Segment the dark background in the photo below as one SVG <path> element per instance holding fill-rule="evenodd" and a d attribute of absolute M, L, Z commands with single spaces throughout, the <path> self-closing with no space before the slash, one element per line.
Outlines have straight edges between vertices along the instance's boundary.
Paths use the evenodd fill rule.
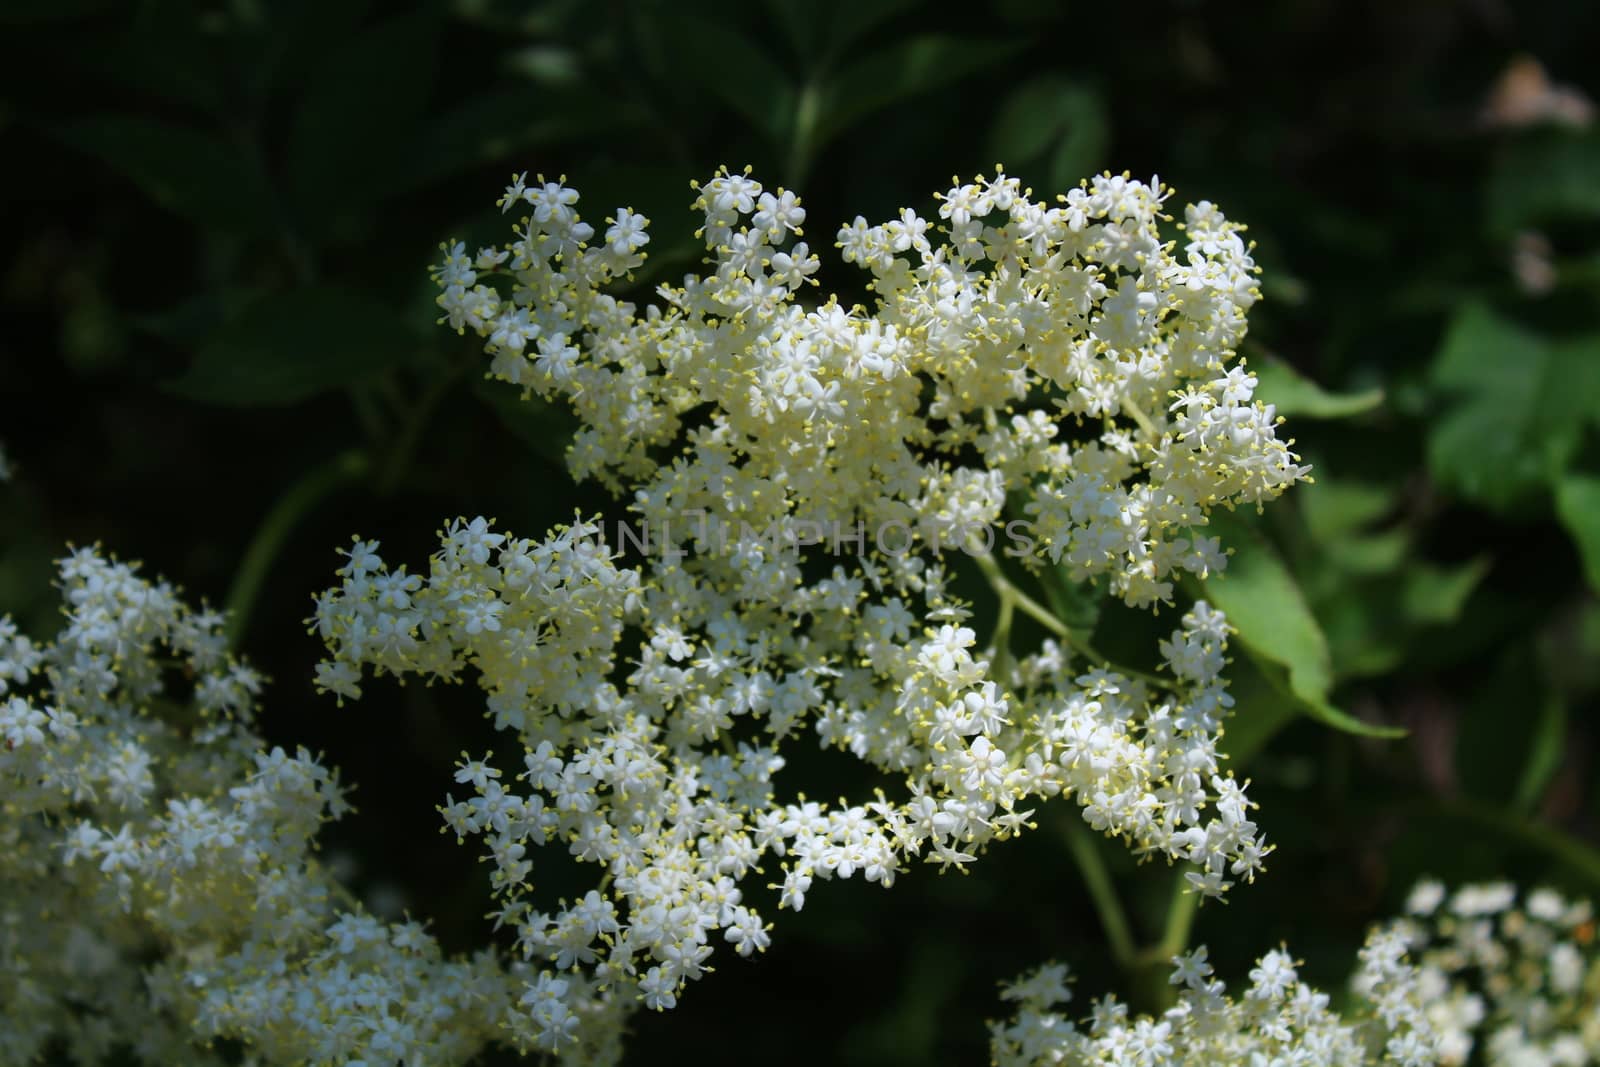
<path fill-rule="evenodd" d="M 0 7 L 0 190 L 8 218 L 0 260 L 0 439 L 19 472 L 0 493 L 0 604 L 41 636 L 55 625 L 49 563 L 69 543 L 100 542 L 214 603 L 239 606 L 242 648 L 272 676 L 261 724 L 270 741 L 319 749 L 356 784 L 358 813 L 328 831 L 359 893 L 427 916 L 449 949 L 488 938 L 486 870 L 435 828 L 453 758 L 496 744 L 469 691 L 369 684 L 365 700 L 339 710 L 308 683 L 319 649 L 302 622 L 352 534 L 381 539 L 388 560 L 421 564 L 447 517 L 486 514 L 526 536 L 609 502 L 594 486 L 572 487 L 560 460 L 571 420 L 484 382 L 479 345 L 436 326 L 427 267 L 447 237 L 488 244 L 509 232 L 493 203 L 515 170 L 568 175 L 591 222 L 624 204 L 651 216 L 653 240 L 637 294 L 696 265 L 690 183 L 724 162 L 803 193 L 813 248 L 859 213 L 875 222 L 1001 160 L 1043 195 L 1104 167 L 1162 179 L 1248 223 L 1265 279 L 1246 352 L 1255 367 L 1275 358 L 1342 398 L 1381 387 L 1382 402 L 1334 420 L 1337 404 L 1302 404 L 1287 427 L 1318 476 L 1257 519 L 1325 632 L 1337 707 L 1364 722 L 1406 727 L 1403 741 L 1363 739 L 1305 718 L 1251 656 L 1236 656 L 1235 691 L 1266 747 L 1240 764 L 1276 852 L 1262 881 L 1202 910 L 1195 931 L 1225 977 L 1241 978 L 1251 958 L 1287 940 L 1316 979 L 1338 988 L 1368 922 L 1394 911 L 1415 877 L 1510 878 L 1592 894 L 1600 880 L 1593 767 L 1600 582 L 1600 135 L 1584 118 L 1583 98 L 1599 96 L 1600 5 L 1445 1 L 1095 4 L 1011 0 L 949 12 L 891 0 L 822 0 L 816 4 L 246 2 L 216 5 L 32 0 Z M 980 1062 L 997 982 L 1052 956 L 1079 972 L 1080 1005 L 1101 991 L 1140 994 L 1114 967 L 1059 828 L 1067 811 L 1043 810 L 1040 832 L 992 851 L 967 877 L 914 868 L 888 893 L 858 881 L 818 885 L 803 914 L 777 913 L 772 950 L 757 964 L 727 954 L 671 1014 L 639 1016 L 629 1062 Z M 1143 942 L 1158 936 L 1172 875 L 1104 849 Z M 819 796 L 860 782 L 848 762 L 800 751 L 788 777 Z M 1107 606 L 1095 640 L 1149 651 L 1149 619 Z M 825 254 L 824 286 L 859 295 L 861 278 Z M 1494 88 L 1515 61 L 1522 80 Z"/>

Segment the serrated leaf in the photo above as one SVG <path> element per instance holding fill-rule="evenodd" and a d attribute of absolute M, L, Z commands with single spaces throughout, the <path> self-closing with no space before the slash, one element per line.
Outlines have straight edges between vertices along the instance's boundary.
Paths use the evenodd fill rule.
<path fill-rule="evenodd" d="M 259 232 L 268 224 L 262 205 L 267 199 L 263 177 L 234 145 L 213 134 L 189 126 L 145 117 L 113 115 L 76 121 L 55 131 L 59 139 L 99 159 L 110 169 L 128 178 L 155 203 L 195 224 L 230 232 Z"/>
<path fill-rule="evenodd" d="M 327 286 L 274 294 L 251 305 L 202 344 L 188 372 L 168 386 L 171 390 L 197 400 L 223 406 L 271 406 L 296 403 L 324 391 L 351 384 L 402 362 L 414 340 L 393 311 L 360 292 Z"/>
<path fill-rule="evenodd" d="M 1592 589 L 1600 592 L 1600 477 L 1573 474 L 1564 477 L 1557 486 L 1555 495 L 1556 513 L 1578 547 L 1587 580 Z"/>
<path fill-rule="evenodd" d="M 1226 571 L 1207 577 L 1203 583 L 1207 598 L 1225 613 L 1236 631 L 1238 643 L 1254 657 L 1283 670 L 1286 687 L 1313 718 L 1343 731 L 1370 736 L 1395 737 L 1404 731 L 1365 723 L 1334 706 L 1329 699 L 1333 678 L 1327 641 L 1291 573 L 1268 542 L 1238 516 L 1218 511 L 1211 516 L 1212 531 L 1233 551 Z"/>
<path fill-rule="evenodd" d="M 1275 405 L 1279 415 L 1330 419 L 1345 418 L 1373 410 L 1383 402 L 1384 392 L 1379 387 L 1355 393 L 1335 394 L 1303 376 L 1287 363 L 1277 360 L 1258 360 L 1250 362 L 1250 369 L 1257 377 L 1256 399 Z"/>

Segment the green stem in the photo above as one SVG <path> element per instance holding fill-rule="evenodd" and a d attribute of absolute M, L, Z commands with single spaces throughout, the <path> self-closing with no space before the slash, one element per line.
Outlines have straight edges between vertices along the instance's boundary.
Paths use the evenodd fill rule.
<path fill-rule="evenodd" d="M 994 633 L 994 653 L 993 674 L 1002 679 L 1008 676 L 1011 663 L 1010 632 L 1014 616 L 1014 602 L 1009 598 L 1002 597 L 1000 601 L 999 614 Z"/>
<path fill-rule="evenodd" d="M 1139 404 L 1129 396 L 1122 399 L 1122 407 L 1125 412 L 1130 415 L 1136 424 L 1152 438 L 1152 445 L 1161 438 L 1152 421 Z"/>
<path fill-rule="evenodd" d="M 1010 608 L 1018 609 L 1038 622 L 1047 630 L 1098 667 L 1120 674 L 1128 678 L 1140 680 L 1153 687 L 1163 689 L 1172 689 L 1172 681 L 1146 672 L 1116 664 L 1100 653 L 1061 621 L 1055 613 L 1035 600 L 1004 575 L 999 565 L 991 555 L 979 555 L 972 557 L 1000 600 L 1002 614 Z"/>
<path fill-rule="evenodd" d="M 1068 846 L 1079 869 L 1106 934 L 1114 961 L 1120 969 L 1126 970 L 1134 961 L 1135 949 L 1131 928 L 1099 851 L 1098 844 L 1076 812 L 1072 813 L 1065 821 L 1065 834 Z"/>
<path fill-rule="evenodd" d="M 821 95 L 815 78 L 807 80 L 801 90 L 797 103 L 793 133 L 786 170 L 791 188 L 803 186 L 811 165 L 816 127 L 821 109 Z"/>
<path fill-rule="evenodd" d="M 256 532 L 246 551 L 226 600 L 226 632 L 231 646 L 238 648 L 261 589 L 288 536 L 310 510 L 337 489 L 357 480 L 367 472 L 368 460 L 363 451 L 351 450 L 310 471 L 279 497 Z"/>
<path fill-rule="evenodd" d="M 1160 960 L 1164 964 L 1187 950 L 1201 897 L 1200 892 L 1190 887 L 1185 876 L 1189 866 L 1181 865 L 1176 873 L 1172 898 L 1169 905 L 1163 936 L 1156 950 Z"/>
<path fill-rule="evenodd" d="M 1073 643 L 1073 636 L 1070 630 L 1055 614 L 1032 599 L 1007 578 L 992 555 L 980 554 L 972 557 L 1000 600 L 1003 608 L 1008 605 L 1020 609 L 1051 632 L 1069 643 Z"/>
<path fill-rule="evenodd" d="M 388 457 L 377 480 L 376 491 L 382 497 L 392 493 L 405 473 L 417 448 L 422 432 L 426 427 L 434 410 L 459 377 L 462 369 L 460 364 L 450 371 L 434 379 L 406 417 L 406 421 L 388 449 Z"/>

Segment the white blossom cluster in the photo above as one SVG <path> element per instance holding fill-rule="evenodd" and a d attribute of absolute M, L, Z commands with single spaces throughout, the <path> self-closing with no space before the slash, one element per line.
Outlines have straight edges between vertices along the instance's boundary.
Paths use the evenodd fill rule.
<path fill-rule="evenodd" d="M 1476 1051 L 1481 1061 L 1496 1067 L 1572 1067 L 1600 1063 L 1600 952 L 1596 951 L 1594 910 L 1588 901 L 1571 901 L 1547 887 L 1528 893 L 1519 905 L 1517 889 L 1506 882 L 1463 886 L 1451 893 L 1435 881 L 1419 883 L 1407 902 L 1408 917 L 1398 925 L 1420 963 L 1420 990 L 1431 1023 L 1441 1035 L 1441 1064 L 1450 1067 L 1466 1064 Z"/>
<path fill-rule="evenodd" d="M 778 598 L 697 588 L 687 570 L 662 566 L 648 576 L 616 565 L 596 526 L 579 522 L 540 542 L 508 538 L 481 518 L 449 525 L 425 575 L 387 568 L 371 541 L 353 545 L 339 586 L 319 598 L 314 622 L 334 653 L 317 674 L 324 687 L 357 697 L 361 667 L 449 680 L 473 667 L 494 722 L 516 739 L 513 759 L 502 766 L 489 754 L 463 761 L 441 815 L 458 837 L 477 836 L 492 866 L 490 884 L 525 956 L 546 968 L 527 989 L 526 1043 L 555 1048 L 595 987 L 663 1009 L 707 969 L 717 941 L 746 956 L 768 947 L 767 923 L 745 900 L 743 883 L 770 856 L 782 871 L 780 906 L 800 908 L 815 879 L 860 876 L 887 886 L 917 856 L 958 866 L 1029 824 L 1033 803 L 1060 793 L 1073 795 L 1093 827 L 1199 868 L 1189 877 L 1211 896 L 1257 870 L 1264 852 L 1242 788 L 1219 770 L 1214 733 L 1228 699 L 1218 678 L 1226 629 L 1221 616 L 1200 602 L 1163 647 L 1176 678 L 1162 694 L 1107 670 L 1075 675 L 1055 644 L 1023 660 L 1004 689 L 974 652 L 974 631 L 949 623 L 917 632 L 907 602 L 864 603 L 869 580 L 836 575 Z M 904 791 L 834 806 L 775 793 L 783 740 L 806 732 L 904 780 Z M 535 849 L 546 844 L 604 869 L 595 890 L 546 912 L 533 901 Z M 575 968 L 594 982 L 564 979 Z"/>
<path fill-rule="evenodd" d="M 1254 264 L 1238 227 L 1207 201 L 1187 207 L 1179 243 L 1162 232 L 1167 187 L 1106 174 L 1047 205 L 1002 173 L 945 192 L 935 222 L 908 210 L 877 227 L 860 218 L 837 233 L 844 260 L 869 271 L 872 310 L 834 295 L 799 300 L 820 263 L 801 235 L 806 212 L 792 191 L 768 191 L 748 175 L 721 171 L 698 189 L 707 271 L 658 290 L 660 302 L 641 309 L 604 292 L 607 285 L 642 262 L 647 220 L 623 208 L 610 218 L 601 242 L 575 209 L 579 193 L 556 182 L 516 180 L 501 200 L 503 209 L 531 207 L 506 246 L 468 253 L 452 245 L 434 274 L 448 325 L 484 337 L 492 377 L 571 404 L 582 423 L 568 456 L 572 472 L 625 490 L 649 527 L 726 531 L 812 524 L 873 530 L 904 522 L 923 540 L 953 545 L 1000 519 L 1010 496 L 1038 531 L 1037 553 L 1067 564 L 1074 580 L 1101 577 L 1132 605 L 1170 600 L 1175 572 L 1206 573 L 1223 565 L 1217 541 L 1203 533 L 1209 508 L 1268 500 L 1307 474 L 1276 431 L 1274 408 L 1253 399 L 1256 378 L 1232 360 L 1257 294 Z"/>
<path fill-rule="evenodd" d="M 1241 785 L 1222 770 L 1215 740 L 1230 704 L 1222 678 L 1227 622 L 1201 602 L 1160 650 L 1172 678 L 1155 683 L 1076 658 L 1054 641 L 1018 658 L 1003 633 L 981 648 L 940 547 L 968 544 L 1010 514 L 1027 515 L 1037 550 L 1014 548 L 1026 567 L 1057 566 L 1067 581 L 1098 580 L 1132 605 L 1170 601 L 1177 572 L 1207 573 L 1224 565 L 1220 544 L 1203 532 L 1209 508 L 1265 501 L 1304 476 L 1242 366 L 1229 367 L 1256 294 L 1254 265 L 1238 228 L 1207 203 L 1187 208 L 1181 244 L 1163 238 L 1165 187 L 1104 175 L 1045 206 L 1003 173 L 946 192 L 935 224 L 908 211 L 881 227 L 858 220 L 837 234 L 844 259 L 868 270 L 873 310 L 837 298 L 799 300 L 820 264 L 801 237 L 806 214 L 795 194 L 722 170 L 697 188 L 707 266 L 642 309 L 605 291 L 643 261 L 647 219 L 619 209 L 598 239 L 563 183 L 517 177 L 500 203 L 525 212 L 504 248 L 449 247 L 435 274 L 447 323 L 484 338 L 492 376 L 572 406 L 582 423 L 568 456 L 573 473 L 610 485 L 658 540 L 634 566 L 586 520 L 539 540 L 512 538 L 481 518 L 451 522 L 424 574 L 384 566 L 373 543 L 358 541 L 313 618 L 330 651 L 318 684 L 355 698 L 365 669 L 455 680 L 471 668 L 493 721 L 515 740 L 509 760 L 468 753 L 440 811 L 457 835 L 481 837 L 502 921 L 540 974 L 527 984 L 517 1040 L 557 1050 L 595 992 L 665 1009 L 705 970 L 719 941 L 747 956 L 768 946 L 767 923 L 746 898 L 747 877 L 775 859 L 781 906 L 800 908 L 815 880 L 859 874 L 887 886 L 915 857 L 957 867 L 1025 827 L 1041 799 L 1070 794 L 1091 826 L 1145 853 L 1192 863 L 1195 889 L 1213 897 L 1257 871 L 1266 852 Z M 777 789 L 783 742 L 808 734 L 904 784 L 831 806 Z M 906 552 L 860 551 L 846 564 L 799 550 L 802 527 L 880 529 L 891 523 L 910 533 Z M 591 894 L 553 906 L 534 895 L 534 850 L 544 844 L 603 869 Z"/>
<path fill-rule="evenodd" d="M 1374 929 L 1361 949 L 1353 982 L 1354 1002 L 1343 1015 L 1331 1007 L 1331 997 L 1300 980 L 1296 961 L 1281 948 L 1261 956 L 1248 974 L 1250 985 L 1236 997 L 1214 975 L 1204 946 L 1174 958 L 1171 983 L 1180 987 L 1176 1004 L 1158 1017 L 1131 1015 L 1127 1005 L 1109 995 L 1095 1001 L 1083 1026 L 1060 1010 L 1071 1000 L 1065 965 L 1049 963 L 1002 989 L 1002 998 L 1018 1004 L 1012 1019 L 990 1025 L 992 1062 L 1000 1067 L 1064 1064 L 1080 1067 L 1170 1067 L 1195 1064 L 1315 1067 L 1364 1067 L 1377 1064 L 1422 1067 L 1438 1064 L 1437 1036 L 1427 1021 L 1418 967 L 1407 958 L 1405 934 L 1391 927 Z"/>
<path fill-rule="evenodd" d="M 188 609 L 170 586 L 141 578 L 135 569 L 85 548 L 62 560 L 59 573 L 67 620 L 53 641 L 37 645 L 0 617 L 0 969 L 0 1064 L 28 1064 L 49 1057 L 87 1064 L 128 1056 L 152 1064 L 230 1062 L 208 1048 L 216 1038 L 241 1041 L 255 1064 L 461 1063 L 492 1039 L 514 980 L 488 955 L 450 961 L 417 923 L 383 924 L 347 901 L 313 853 L 320 824 L 347 810 L 337 778 L 308 753 L 265 748 L 250 727 L 261 678 L 227 652 L 218 613 Z"/>

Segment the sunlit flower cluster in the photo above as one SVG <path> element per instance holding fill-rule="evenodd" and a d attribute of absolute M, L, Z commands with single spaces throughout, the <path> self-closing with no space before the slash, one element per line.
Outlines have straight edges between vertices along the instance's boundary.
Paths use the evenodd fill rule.
<path fill-rule="evenodd" d="M 593 990 L 665 1009 L 706 969 L 719 942 L 746 956 L 768 946 L 767 923 L 748 897 L 752 871 L 776 880 L 779 907 L 800 908 L 817 880 L 857 875 L 888 886 L 916 858 L 959 867 L 1029 825 L 1037 803 L 1069 794 L 1091 826 L 1145 854 L 1189 862 L 1194 889 L 1212 897 L 1258 872 L 1266 852 L 1242 786 L 1223 770 L 1215 739 L 1231 704 L 1222 678 L 1227 621 L 1202 601 L 1160 650 L 1170 676 L 1140 679 L 1075 651 L 1070 632 L 1020 655 L 1005 628 L 981 642 L 952 586 L 952 546 L 983 554 L 1000 522 L 1019 519 L 1031 536 L 1005 550 L 1026 571 L 1050 567 L 1067 584 L 1095 581 L 1135 606 L 1170 601 L 1178 573 L 1208 574 L 1226 563 L 1220 544 L 1204 532 L 1209 508 L 1262 503 L 1305 475 L 1233 354 L 1256 294 L 1253 262 L 1238 229 L 1207 202 L 1186 208 L 1181 244 L 1163 235 L 1165 186 L 1102 175 L 1047 206 L 1003 173 L 946 191 L 935 222 L 908 211 L 878 227 L 859 218 L 836 235 L 844 260 L 864 269 L 874 307 L 809 293 L 820 262 L 802 237 L 807 214 L 795 194 L 722 170 L 696 189 L 707 265 L 642 309 L 605 291 L 643 262 L 647 220 L 619 209 L 599 235 L 563 183 L 517 177 L 500 202 L 521 219 L 503 248 L 449 247 L 435 274 L 447 325 L 483 337 L 492 377 L 572 406 L 582 423 L 568 455 L 573 473 L 621 492 L 647 539 L 635 561 L 584 520 L 540 540 L 514 538 L 481 519 L 452 521 L 424 572 L 384 566 L 373 543 L 358 541 L 312 620 L 331 650 L 317 680 L 343 698 L 359 696 L 365 670 L 456 680 L 471 671 L 512 751 L 466 754 L 440 813 L 457 836 L 481 839 L 502 921 L 540 974 L 527 984 L 521 1042 L 555 1050 Z M 832 806 L 803 798 L 803 783 L 779 790 L 783 743 L 809 735 L 904 783 Z M 604 869 L 591 893 L 553 908 L 534 894 L 535 850 L 545 844 Z M 892 525 L 900 551 L 884 551 L 881 532 Z M 1008 581 L 993 555 L 985 572 Z"/>
<path fill-rule="evenodd" d="M 628 1013 L 669 1007 L 714 964 L 769 948 L 773 910 L 801 908 L 820 881 L 858 876 L 888 887 L 919 861 L 964 868 L 1059 796 L 1137 855 L 1184 863 L 1193 891 L 1214 898 L 1259 872 L 1269 849 L 1217 745 L 1232 704 L 1224 677 L 1228 622 L 1203 600 L 1192 603 L 1152 655 L 1158 675 L 1113 665 L 1026 595 L 1033 578 L 1147 607 L 1173 602 L 1176 581 L 1226 565 L 1208 513 L 1269 500 L 1306 475 L 1234 352 L 1256 297 L 1255 268 L 1239 227 L 1202 201 L 1173 226 L 1165 186 L 1105 174 L 1047 204 L 1001 173 L 944 192 L 934 219 L 907 210 L 881 226 L 858 218 L 835 236 L 871 305 L 815 292 L 820 260 L 802 238 L 807 213 L 794 193 L 724 170 L 695 188 L 706 266 L 641 307 L 614 294 L 644 262 L 648 220 L 623 208 L 594 228 L 565 184 L 517 177 L 500 202 L 520 220 L 504 248 L 449 246 L 435 271 L 445 323 L 483 338 L 492 377 L 575 410 L 570 468 L 618 493 L 644 543 L 613 543 L 596 518 L 522 538 L 483 518 L 449 521 L 425 566 L 386 564 L 376 542 L 356 539 L 309 621 L 328 648 L 315 682 L 341 701 L 372 697 L 374 674 L 474 684 L 505 745 L 465 754 L 439 793 L 443 827 L 482 850 L 502 945 L 451 960 L 416 922 L 383 923 L 349 900 L 314 855 L 317 827 L 347 810 L 336 776 L 309 753 L 267 748 L 252 727 L 261 679 L 226 650 L 218 614 L 188 609 L 171 588 L 89 550 L 62 563 L 67 626 L 41 646 L 0 622 L 0 772 L 7 803 L 0 871 L 0 1062 L 22 1062 L 63 1047 L 93 1062 L 131 1033 L 149 1062 L 206 1062 L 191 1042 L 236 1039 L 259 1063 L 461 1063 L 494 1041 L 576 1062 L 615 1063 Z M 799 744 L 839 749 L 864 765 L 859 795 L 824 804 L 781 773 Z M 549 900 L 535 879 L 558 852 L 596 875 L 576 899 Z M 1003 606 L 990 632 L 955 589 L 961 576 L 986 578 Z M 1053 635 L 1016 649 L 1010 621 L 1020 609 Z"/>
<path fill-rule="evenodd" d="M 1437 1037 L 1427 1021 L 1417 966 L 1406 957 L 1406 938 L 1389 927 L 1373 931 L 1362 948 L 1353 982 L 1354 1002 L 1343 1014 L 1333 1008 L 1331 998 L 1300 979 L 1297 962 L 1282 948 L 1261 956 L 1248 974 L 1249 984 L 1240 995 L 1230 995 L 1224 982 L 1215 979 L 1204 946 L 1175 958 L 1170 982 L 1179 988 L 1175 1005 L 1158 1016 L 1133 1016 L 1124 1003 L 1109 995 L 1094 1001 L 1082 1026 L 1063 1010 L 1072 998 L 1064 965 L 1048 964 L 1003 988 L 1001 997 L 1017 1004 L 1012 1019 L 991 1025 L 991 1056 L 998 1067 L 1066 1064 L 1099 1067 L 1176 1067 L 1181 1064 L 1255 1065 L 1294 1064 L 1303 1067 L 1361 1067 L 1378 1064 L 1425 1067 L 1438 1064 Z"/>

